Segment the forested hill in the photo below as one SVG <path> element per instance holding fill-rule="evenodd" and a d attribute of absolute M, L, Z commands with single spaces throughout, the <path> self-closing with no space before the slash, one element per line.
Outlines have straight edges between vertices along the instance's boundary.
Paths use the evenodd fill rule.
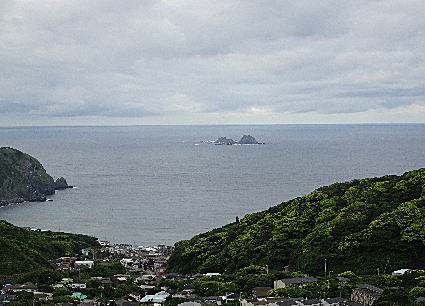
<path fill-rule="evenodd" d="M 239 221 L 177 243 L 168 263 L 168 271 L 183 272 L 230 272 L 250 264 L 265 265 L 280 270 L 289 265 L 291 269 L 311 273 L 323 273 L 325 258 L 327 261 L 328 271 L 338 272 L 350 270 L 359 273 L 376 273 L 378 268 L 383 272 L 398 268 L 425 267 L 425 168 L 408 172 L 400 176 L 391 175 L 378 178 L 358 179 L 343 183 L 337 183 L 318 189 L 307 195 L 280 204 L 262 212 L 247 215 Z"/>
<path fill-rule="evenodd" d="M 40 267 L 49 267 L 48 261 L 63 256 L 72 256 L 77 253 L 81 248 L 96 247 L 100 247 L 96 238 L 84 235 L 55 232 L 48 231 L 42 232 L 36 232 L 17 227 L 5 221 L 0 220 L 0 277 L 6 275 L 17 274 L 27 272 Z"/>

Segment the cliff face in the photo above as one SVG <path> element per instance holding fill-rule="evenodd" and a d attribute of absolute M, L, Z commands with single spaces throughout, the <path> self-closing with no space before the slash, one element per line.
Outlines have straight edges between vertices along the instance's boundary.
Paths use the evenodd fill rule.
<path fill-rule="evenodd" d="M 55 194 L 55 189 L 63 189 L 69 187 L 63 178 L 59 179 L 55 182 L 51 176 L 47 174 L 45 170 L 39 161 L 33 157 L 16 149 L 5 147 L 0 148 L 0 207 L 12 203 L 16 203 L 26 201 L 45 201 L 47 195 Z"/>

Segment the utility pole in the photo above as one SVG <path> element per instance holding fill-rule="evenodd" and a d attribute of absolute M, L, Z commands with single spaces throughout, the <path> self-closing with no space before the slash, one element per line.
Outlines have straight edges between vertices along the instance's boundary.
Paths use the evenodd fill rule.
<path fill-rule="evenodd" d="M 268 265 L 264 265 L 266 266 L 266 274 L 270 273 L 269 272 L 269 266 Z"/>
<path fill-rule="evenodd" d="M 326 278 L 327 270 L 327 259 L 325 258 L 324 268 L 325 276 Z"/>

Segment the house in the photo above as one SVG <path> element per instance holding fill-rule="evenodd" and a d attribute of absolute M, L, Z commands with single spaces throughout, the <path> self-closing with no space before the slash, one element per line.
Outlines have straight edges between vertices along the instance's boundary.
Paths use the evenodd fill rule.
<path fill-rule="evenodd" d="M 239 300 L 241 296 L 241 294 L 239 293 L 231 293 L 223 297 L 225 302 L 230 301 Z"/>
<path fill-rule="evenodd" d="M 161 305 L 166 300 L 167 296 L 159 295 L 147 295 L 141 299 L 140 302 L 141 303 L 157 306 L 157 305 Z"/>
<path fill-rule="evenodd" d="M 86 283 L 72 283 L 68 284 L 68 287 L 74 289 L 86 289 Z"/>
<path fill-rule="evenodd" d="M 383 292 L 384 290 L 371 285 L 365 284 L 361 284 L 354 288 L 352 293 L 351 298 L 352 301 L 360 303 L 364 305 L 373 305 L 374 302 L 378 299 Z"/>
<path fill-rule="evenodd" d="M 345 301 L 343 299 L 338 297 L 338 298 L 317 299 L 294 300 L 288 301 L 282 301 L 271 304 L 268 305 L 270 306 L 338 306 L 342 304 L 339 304 Z"/>
<path fill-rule="evenodd" d="M 183 276 L 177 273 L 167 273 L 169 274 L 165 274 L 161 275 L 164 276 L 162 277 L 168 280 L 179 280 L 184 278 Z"/>
<path fill-rule="evenodd" d="M 146 290 L 150 289 L 154 289 L 156 287 L 151 285 L 145 285 L 143 284 L 139 286 L 140 288 Z"/>
<path fill-rule="evenodd" d="M 54 264 L 55 269 L 66 271 L 67 270 L 72 270 L 72 266 L 77 258 L 75 257 L 60 257 L 59 260 L 58 258 Z"/>
<path fill-rule="evenodd" d="M 34 298 L 39 300 L 46 301 L 53 300 L 53 295 L 52 293 L 38 292 L 34 292 Z"/>
<path fill-rule="evenodd" d="M 62 283 L 58 283 L 53 285 L 52 284 L 53 289 L 61 289 L 65 288 L 65 285 Z"/>
<path fill-rule="evenodd" d="M 178 304 L 178 306 L 202 306 L 202 304 L 198 302 L 185 302 Z"/>
<path fill-rule="evenodd" d="M 266 297 L 268 292 L 269 291 L 273 289 L 270 287 L 256 287 L 252 289 L 252 295 L 257 298 L 260 297 Z"/>
<path fill-rule="evenodd" d="M 155 275 L 151 275 L 147 274 L 149 275 L 143 275 L 138 278 L 141 282 L 147 283 L 151 283 L 155 282 L 155 277 L 156 279 Z"/>
<path fill-rule="evenodd" d="M 108 242 L 110 241 L 98 240 L 99 243 L 102 247 L 109 246 L 110 243 Z"/>
<path fill-rule="evenodd" d="M 133 266 L 134 262 L 133 259 L 129 258 L 124 258 L 120 260 L 120 262 L 123 266 L 127 268 L 131 266 Z"/>
<path fill-rule="evenodd" d="M 13 295 L 1 293 L 3 291 L 0 291 L 0 305 L 6 304 L 11 302 L 16 301 L 17 297 L 16 295 Z"/>
<path fill-rule="evenodd" d="M 306 300 L 302 300 L 298 302 L 298 305 L 303 306 L 319 306 L 323 305 L 321 300 L 317 299 L 308 299 Z"/>
<path fill-rule="evenodd" d="M 73 282 L 73 279 L 71 278 L 62 278 L 61 283 L 64 284 L 68 284 Z"/>
<path fill-rule="evenodd" d="M 163 292 L 159 292 L 154 295 L 147 295 L 140 300 L 140 303 L 148 304 L 149 305 L 158 306 L 162 304 L 166 300 L 169 295 L 168 293 Z"/>
<path fill-rule="evenodd" d="M 121 306 L 138 306 L 140 305 L 139 301 L 138 301 L 133 298 L 129 296 L 125 296 L 115 301 L 116 305 Z"/>
<path fill-rule="evenodd" d="M 201 304 L 206 305 L 204 304 L 222 305 L 223 301 L 223 298 L 220 296 L 210 296 L 206 297 L 201 297 L 196 299 L 196 302 L 201 302 Z"/>
<path fill-rule="evenodd" d="M 289 300 L 291 301 L 282 301 L 270 304 L 268 305 L 276 306 L 274 305 L 279 306 L 296 306 L 300 305 L 296 302 L 298 301 Z"/>
<path fill-rule="evenodd" d="M 130 277 L 130 275 L 122 274 L 117 274 L 113 276 L 113 279 L 120 281 L 127 281 Z"/>
<path fill-rule="evenodd" d="M 280 288 L 284 288 L 287 285 L 292 284 L 302 286 L 307 283 L 313 282 L 317 282 L 319 280 L 313 277 L 297 277 L 295 278 L 288 278 L 274 281 L 274 289 Z"/>
<path fill-rule="evenodd" d="M 85 300 L 78 302 L 80 303 L 76 305 L 78 306 L 100 306 L 101 304 L 101 303 L 95 300 L 91 299 L 85 299 Z"/>
<path fill-rule="evenodd" d="M 80 292 L 73 292 L 73 294 L 71 295 L 67 295 L 67 296 L 72 298 L 75 299 L 83 300 L 87 298 L 88 297 Z"/>
<path fill-rule="evenodd" d="M 86 260 L 84 261 L 75 261 L 74 264 L 74 269 L 79 269 L 92 268 L 94 265 L 94 261 L 90 260 Z"/>
<path fill-rule="evenodd" d="M 37 290 L 37 286 L 35 284 L 27 282 L 23 284 L 9 285 L 4 286 L 3 291 L 8 292 L 8 291 L 15 292 L 34 292 Z"/>
<path fill-rule="evenodd" d="M 268 305 L 274 305 L 272 306 L 280 305 L 280 303 L 285 302 L 282 306 L 300 305 L 295 302 L 301 300 L 301 298 L 278 297 L 266 297 L 268 298 L 263 298 L 245 299 L 241 299 L 240 304 L 242 306 L 247 306 Z"/>
<path fill-rule="evenodd" d="M 215 276 L 219 276 L 222 274 L 218 273 L 206 273 L 205 276 L 210 277 Z"/>
<path fill-rule="evenodd" d="M 399 276 L 403 275 L 407 272 L 411 270 L 409 269 L 401 269 L 399 270 L 393 271 L 392 274 L 394 276 Z"/>
<path fill-rule="evenodd" d="M 334 298 L 330 298 L 322 299 L 322 305 L 327 306 L 337 306 L 344 302 L 344 300 L 342 298 L 338 297 Z"/>

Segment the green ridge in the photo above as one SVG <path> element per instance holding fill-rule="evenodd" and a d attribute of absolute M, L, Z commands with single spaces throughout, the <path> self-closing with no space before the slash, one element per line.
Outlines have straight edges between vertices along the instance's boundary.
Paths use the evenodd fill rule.
<path fill-rule="evenodd" d="M 37 268 L 49 266 L 49 260 L 55 259 L 62 256 L 72 256 L 78 252 L 81 248 L 95 247 L 99 246 L 96 238 L 84 235 L 55 232 L 48 231 L 42 232 L 36 232 L 17 227 L 5 221 L 0 220 L 0 276 L 23 273 L 28 272 Z"/>
<path fill-rule="evenodd" d="M 299 270 L 310 273 L 323 273 L 325 258 L 327 261 L 328 271 L 340 272 L 349 270 L 361 273 L 376 273 L 378 267 L 382 272 L 405 267 L 412 268 L 425 266 L 425 168 L 408 172 L 400 176 L 391 175 L 378 178 L 358 179 L 343 183 L 337 183 L 318 189 L 307 195 L 280 204 L 264 211 L 247 215 L 239 221 L 177 243 L 168 263 L 169 271 L 185 273 L 190 272 L 231 272 L 250 265 L 267 265 L 272 269 L 281 270 L 288 265 L 293 270 Z"/>

